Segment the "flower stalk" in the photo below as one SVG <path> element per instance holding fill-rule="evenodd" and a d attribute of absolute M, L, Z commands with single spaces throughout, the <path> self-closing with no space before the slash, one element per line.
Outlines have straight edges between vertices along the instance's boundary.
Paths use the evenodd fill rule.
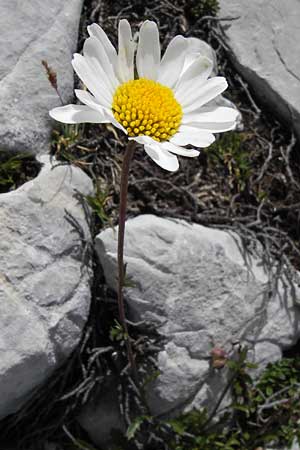
<path fill-rule="evenodd" d="M 130 165 L 136 145 L 135 141 L 130 140 L 128 143 L 124 154 L 121 173 L 120 194 L 119 216 L 118 239 L 118 304 L 119 320 L 123 328 L 128 359 L 135 384 L 138 385 L 138 377 L 132 347 L 131 341 L 128 330 L 126 319 L 123 291 L 125 274 L 124 261 L 124 250 L 125 228 L 126 215 L 127 203 L 128 181 Z"/>

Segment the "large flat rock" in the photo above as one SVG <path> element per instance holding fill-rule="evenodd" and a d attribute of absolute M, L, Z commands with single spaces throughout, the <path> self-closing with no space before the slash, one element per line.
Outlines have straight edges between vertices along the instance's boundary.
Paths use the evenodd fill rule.
<path fill-rule="evenodd" d="M 45 70 L 40 61 L 45 60 L 57 71 L 59 89 L 65 103 L 72 99 L 73 93 L 73 70 L 71 64 L 72 53 L 76 50 L 78 26 L 82 4 L 82 0 L 72 0 L 68 1 L 56 0 L 47 1 L 43 0 L 30 0 L 24 1 L 11 0 L 0 2 L 0 144 L 1 148 L 21 152 L 25 150 L 40 154 L 49 144 L 52 125 L 48 113 L 51 108 L 62 105 L 55 91 L 48 82 Z"/>
<path fill-rule="evenodd" d="M 165 338 L 164 347 L 157 356 L 160 375 L 149 390 L 149 403 L 154 414 L 174 414 L 193 407 L 212 407 L 221 394 L 226 379 L 224 371 L 213 370 L 209 363 L 211 349 L 219 346 L 229 353 L 232 349 L 232 343 L 238 340 L 249 347 L 254 360 L 263 368 L 267 363 L 280 358 L 282 350 L 294 344 L 300 336 L 299 322 L 300 316 L 300 292 L 297 284 L 290 284 L 285 280 L 272 277 L 267 271 L 273 268 L 264 266 L 262 256 L 247 253 L 237 235 L 231 233 L 181 221 L 161 218 L 149 215 L 143 215 L 126 222 L 125 259 L 127 263 L 126 272 L 135 286 L 126 289 L 126 296 L 130 309 L 131 320 L 146 320 L 154 323 Z M 116 261 L 117 233 L 107 228 L 96 238 L 96 246 L 109 286 L 116 290 Z"/>
<path fill-rule="evenodd" d="M 58 366 L 64 362 L 78 343 L 89 312 L 90 298 L 90 272 L 87 267 L 89 253 L 84 251 L 85 245 L 91 237 L 86 214 L 78 197 L 78 191 L 85 195 L 92 193 L 92 182 L 80 169 L 69 166 L 60 166 L 52 168 L 48 157 L 43 157 L 44 166 L 38 176 L 14 191 L 0 195 L 0 385 L 0 418 L 17 410 L 28 398 L 31 392 L 47 379 Z"/>
<path fill-rule="evenodd" d="M 269 106 L 273 113 L 288 124 L 292 124 L 299 137 L 300 135 L 300 62 L 299 53 L 297 49 L 300 38 L 300 0 L 219 0 L 220 8 L 219 17 L 230 19 L 221 22 L 225 35 L 227 44 L 237 68 L 249 83 L 257 99 Z"/>

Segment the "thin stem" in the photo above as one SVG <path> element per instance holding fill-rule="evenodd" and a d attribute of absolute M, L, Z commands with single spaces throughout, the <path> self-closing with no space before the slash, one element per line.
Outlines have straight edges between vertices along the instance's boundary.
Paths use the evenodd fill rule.
<path fill-rule="evenodd" d="M 237 372 L 234 372 L 232 376 L 230 378 L 228 382 L 220 396 L 216 404 L 211 412 L 209 416 L 203 425 L 203 429 L 206 430 L 208 425 L 214 417 L 218 409 L 221 404 L 227 393 L 231 387 L 234 381 L 238 374 Z"/>
<path fill-rule="evenodd" d="M 126 210 L 127 204 L 128 182 L 130 164 L 132 159 L 136 144 L 134 141 L 129 141 L 126 148 L 123 160 L 122 166 L 120 190 L 119 220 L 118 237 L 118 300 L 119 320 L 123 328 L 128 358 L 135 383 L 138 384 L 138 379 L 136 367 L 132 349 L 131 341 L 128 330 L 126 319 L 123 294 L 124 278 L 124 248 L 125 230 Z"/>

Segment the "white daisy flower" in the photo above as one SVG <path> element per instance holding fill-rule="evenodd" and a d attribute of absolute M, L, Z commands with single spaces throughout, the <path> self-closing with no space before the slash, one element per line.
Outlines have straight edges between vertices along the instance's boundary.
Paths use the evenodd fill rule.
<path fill-rule="evenodd" d="M 112 123 L 134 140 L 143 145 L 146 152 L 160 167 L 169 171 L 176 171 L 179 167 L 177 155 L 192 157 L 200 155 L 198 150 L 184 148 L 189 144 L 201 148 L 207 147 L 215 141 L 214 134 L 234 129 L 239 112 L 232 108 L 206 105 L 228 87 L 225 77 L 210 77 L 213 67 L 212 60 L 195 50 L 195 39 L 178 35 L 171 40 L 162 58 L 157 25 L 151 21 L 145 21 L 141 26 L 136 55 L 136 78 L 134 64 L 135 48 L 130 25 L 127 20 L 120 20 L 119 25 L 119 45 L 118 54 L 100 25 L 94 24 L 88 27 L 89 38 L 84 42 L 83 55 L 75 54 L 72 64 L 75 71 L 88 90 L 75 90 L 75 94 L 83 105 L 74 104 L 52 109 L 49 116 L 60 122 L 71 124 L 88 122 L 93 123 Z"/>

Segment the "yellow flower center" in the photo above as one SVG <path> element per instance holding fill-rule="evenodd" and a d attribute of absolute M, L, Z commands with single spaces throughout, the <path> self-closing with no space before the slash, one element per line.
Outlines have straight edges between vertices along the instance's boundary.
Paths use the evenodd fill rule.
<path fill-rule="evenodd" d="M 112 108 L 114 116 L 119 123 L 127 130 L 129 136 L 147 135 L 158 141 L 164 141 L 168 139 L 176 133 L 181 122 L 182 116 L 182 108 L 175 98 L 171 89 L 152 80 L 141 78 L 142 79 L 132 80 L 124 83 L 117 88 L 113 98 Z"/>

